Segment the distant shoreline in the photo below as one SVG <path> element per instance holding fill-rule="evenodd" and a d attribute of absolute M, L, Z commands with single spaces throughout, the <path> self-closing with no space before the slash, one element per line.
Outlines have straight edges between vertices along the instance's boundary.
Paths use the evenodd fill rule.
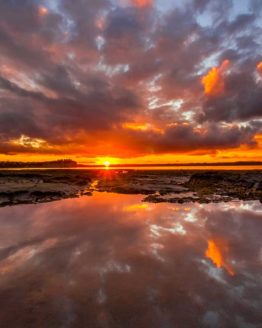
<path fill-rule="evenodd" d="M 202 167 L 211 166 L 262 166 L 262 162 L 236 162 L 230 163 L 232 162 L 227 162 L 225 163 L 189 163 L 161 164 L 111 164 L 110 166 L 111 168 L 126 167 L 177 167 L 189 167 L 200 166 L 198 167 L 204 166 Z M 83 164 L 78 164 L 77 167 L 87 167 L 85 168 L 92 167 L 96 167 L 100 168 L 105 166 L 101 164 L 100 165 L 94 164 L 95 165 L 87 164 L 89 165 Z"/>
<path fill-rule="evenodd" d="M 102 164 L 80 164 L 72 160 L 57 160 L 59 161 L 37 162 L 0 162 L 0 169 L 43 169 L 45 168 L 50 169 L 85 169 L 97 169 L 106 167 Z M 176 163 L 162 164 L 164 163 L 156 164 L 111 164 L 110 167 L 111 169 L 126 168 L 152 168 L 191 167 L 198 167 L 200 168 L 211 167 L 257 167 L 262 166 L 262 162 L 256 161 L 252 162 L 248 161 L 240 161 L 236 162 L 228 162 L 220 163 L 216 162 L 210 163 Z"/>

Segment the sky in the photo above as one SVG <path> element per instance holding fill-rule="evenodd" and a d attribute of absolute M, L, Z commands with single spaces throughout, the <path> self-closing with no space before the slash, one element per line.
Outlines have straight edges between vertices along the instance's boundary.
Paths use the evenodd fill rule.
<path fill-rule="evenodd" d="M 0 0 L 0 161 L 38 161 L 70 158 L 82 163 L 103 163 L 106 159 L 112 163 L 167 163 L 224 162 L 262 160 L 262 0 L 256 0 L 37 0 Z"/>

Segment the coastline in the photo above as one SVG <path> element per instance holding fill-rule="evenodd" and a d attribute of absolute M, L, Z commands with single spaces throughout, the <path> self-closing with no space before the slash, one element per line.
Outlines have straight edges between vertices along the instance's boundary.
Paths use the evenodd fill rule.
<path fill-rule="evenodd" d="M 199 203 L 226 202 L 234 200 L 258 200 L 262 203 L 262 170 L 167 170 L 121 170 L 111 169 L 107 170 L 69 169 L 36 169 L 10 170 L 0 170 L 0 207 L 21 204 L 34 204 L 53 201 L 68 198 L 75 198 L 83 196 L 92 196 L 92 192 L 110 192 L 124 194 L 141 194 L 146 196 L 142 201 L 158 203 L 161 202 L 178 203 L 201 202 Z"/>

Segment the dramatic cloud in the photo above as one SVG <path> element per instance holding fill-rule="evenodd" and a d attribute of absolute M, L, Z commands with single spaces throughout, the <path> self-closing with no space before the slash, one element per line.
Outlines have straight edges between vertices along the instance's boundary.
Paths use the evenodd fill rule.
<path fill-rule="evenodd" d="M 257 67 L 258 71 L 262 74 L 262 61 L 258 63 Z"/>
<path fill-rule="evenodd" d="M 89 0 L 73 1 L 69 0 L 15 1 L 0 1 L 0 154 L 52 154 L 62 156 L 96 157 L 100 156 L 133 157 L 154 154 L 176 154 L 186 152 L 207 153 L 232 149 L 259 149 L 258 141 L 261 130 L 262 110 L 261 6 L 259 1 L 247 0 L 247 7 L 240 6 L 238 1 L 192 0 L 183 1 L 133 0 Z"/>
<path fill-rule="evenodd" d="M 220 67 L 214 67 L 209 71 L 207 75 L 203 77 L 201 81 L 204 87 L 205 93 L 206 95 L 211 96 L 216 96 L 221 95 L 224 91 L 225 87 L 224 78 L 224 74 L 228 68 L 229 64 L 229 60 L 225 60 L 221 65 Z"/>
<path fill-rule="evenodd" d="M 224 87 L 223 93 L 218 95 L 215 97 L 208 97 L 203 105 L 203 119 L 210 121 L 223 121 L 230 122 L 239 121 L 237 122 L 246 121 L 252 119 L 258 119 L 261 117 L 262 91 L 262 84 L 256 80 L 255 70 L 250 72 L 238 70 L 232 72 L 225 78 L 223 83 Z"/>
<path fill-rule="evenodd" d="M 128 145 L 128 149 L 134 152 L 139 151 L 141 155 L 145 155 L 148 153 L 168 153 L 204 149 L 208 150 L 213 149 L 222 149 L 238 147 L 242 144 L 250 145 L 251 146 L 255 144 L 253 137 L 258 128 L 252 127 L 240 128 L 236 125 L 226 127 L 220 126 L 216 124 L 206 125 L 201 128 L 194 128 L 189 124 L 170 124 L 163 131 L 150 128 L 131 129 L 127 135 L 123 134 L 125 145 Z"/>

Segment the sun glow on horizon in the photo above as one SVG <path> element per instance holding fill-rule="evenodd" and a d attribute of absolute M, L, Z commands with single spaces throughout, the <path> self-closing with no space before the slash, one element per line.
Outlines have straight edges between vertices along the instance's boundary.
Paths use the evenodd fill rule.
<path fill-rule="evenodd" d="M 105 156 L 103 157 L 99 157 L 93 158 L 93 163 L 96 165 L 100 166 L 109 167 L 116 164 L 119 164 L 119 160 L 121 159 L 115 157 Z"/>
<path fill-rule="evenodd" d="M 105 167 L 105 168 L 109 168 L 111 164 L 110 161 L 106 160 L 107 161 L 103 161 L 105 162 L 103 163 Z"/>

